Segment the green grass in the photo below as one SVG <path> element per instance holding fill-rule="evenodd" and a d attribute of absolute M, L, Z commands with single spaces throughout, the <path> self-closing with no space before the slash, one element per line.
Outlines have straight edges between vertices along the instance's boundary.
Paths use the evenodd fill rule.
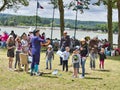
<path fill-rule="evenodd" d="M 61 72 L 62 68 L 63 67 L 59 66 L 59 58 L 56 54 L 55 57 L 55 59 L 53 61 L 53 69 L 52 71 L 48 70 L 45 70 L 45 53 L 41 53 L 40 71 L 44 73 L 43 76 L 31 76 L 28 74 L 24 72 L 20 72 L 10 71 L 8 69 L 8 59 L 6 56 L 6 50 L 1 50 L 0 48 L 0 90 L 120 90 L 120 56 L 112 57 L 108 57 L 105 61 L 105 70 L 101 71 L 99 69 L 99 60 L 96 60 L 96 70 L 91 70 L 89 67 L 89 57 L 87 58 L 86 65 L 86 76 L 84 79 L 78 78 L 72 78 L 72 75 L 73 69 L 71 65 L 71 58 L 69 61 L 69 72 Z M 58 69 L 59 70 L 58 75 L 55 76 L 51 74 L 54 69 Z M 80 67 L 80 71 L 81 73 L 81 69 Z"/>

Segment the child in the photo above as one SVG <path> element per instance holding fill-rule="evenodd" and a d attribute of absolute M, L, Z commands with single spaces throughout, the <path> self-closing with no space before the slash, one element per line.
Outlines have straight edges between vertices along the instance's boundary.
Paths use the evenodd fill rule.
<path fill-rule="evenodd" d="M 20 56 L 19 58 L 21 51 L 22 53 L 22 48 L 21 39 L 18 35 L 16 39 L 15 40 L 16 50 L 16 54 L 15 67 L 15 71 L 16 69 L 17 63 L 20 70 L 21 67 L 20 66 Z"/>
<path fill-rule="evenodd" d="M 48 45 L 48 48 L 46 52 L 46 69 L 48 69 L 48 61 L 50 65 L 50 71 L 52 68 L 52 62 L 51 64 L 52 60 L 52 57 L 54 60 L 54 53 L 52 47 L 52 45 Z"/>
<path fill-rule="evenodd" d="M 62 63 L 63 67 L 63 72 L 66 66 L 66 73 L 68 70 L 68 60 L 70 55 L 69 50 L 70 52 L 70 48 L 68 47 L 66 47 L 64 52 L 63 53 L 63 65 Z"/>
<path fill-rule="evenodd" d="M 73 77 L 77 78 L 78 71 L 80 62 L 80 57 L 78 49 L 75 49 L 73 52 L 72 56 L 72 60 L 74 72 L 73 73 Z"/>
<path fill-rule="evenodd" d="M 104 61 L 106 58 L 106 56 L 104 52 L 104 48 L 101 48 L 101 50 L 99 54 L 98 52 L 100 61 L 99 67 L 101 70 L 101 66 L 103 70 L 104 68 Z"/>

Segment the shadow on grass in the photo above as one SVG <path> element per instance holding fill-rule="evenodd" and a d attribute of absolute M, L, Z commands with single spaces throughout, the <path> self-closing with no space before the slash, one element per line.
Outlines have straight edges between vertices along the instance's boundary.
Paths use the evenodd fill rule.
<path fill-rule="evenodd" d="M 106 72 L 110 72 L 110 70 L 104 70 L 106 69 L 102 70 L 98 69 L 94 71 L 96 71 Z"/>
<path fill-rule="evenodd" d="M 90 75 L 90 73 L 85 73 L 85 75 Z M 73 73 L 73 71 L 69 71 L 69 73 Z M 80 71 L 78 74 L 82 74 Z"/>
<path fill-rule="evenodd" d="M 85 77 L 85 79 L 97 80 L 103 80 L 103 78 L 93 77 Z"/>
<path fill-rule="evenodd" d="M 107 59 L 111 60 L 120 61 L 120 56 L 107 56 Z"/>
<path fill-rule="evenodd" d="M 45 72 L 41 72 L 42 76 L 43 77 L 54 78 L 58 78 L 57 75 L 52 75 L 51 72 L 46 72 L 48 73 Z"/>
<path fill-rule="evenodd" d="M 41 74 L 43 75 L 40 77 L 44 77 L 53 78 L 59 78 L 55 75 L 56 76 L 45 75 Z"/>

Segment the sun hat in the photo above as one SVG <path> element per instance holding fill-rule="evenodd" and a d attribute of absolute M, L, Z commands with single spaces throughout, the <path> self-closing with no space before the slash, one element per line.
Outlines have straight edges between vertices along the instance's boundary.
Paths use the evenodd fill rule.
<path fill-rule="evenodd" d="M 79 40 L 81 41 L 85 41 L 85 39 L 83 38 L 81 39 Z"/>
<path fill-rule="evenodd" d="M 75 46 L 76 49 L 80 49 L 80 46 Z"/>

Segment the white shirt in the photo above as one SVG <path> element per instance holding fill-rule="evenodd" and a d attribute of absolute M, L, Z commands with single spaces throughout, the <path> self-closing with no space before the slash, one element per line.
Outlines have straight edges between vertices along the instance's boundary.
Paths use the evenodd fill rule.
<path fill-rule="evenodd" d="M 70 53 L 66 51 L 64 51 L 63 54 L 63 61 L 68 60 L 70 55 Z"/>

